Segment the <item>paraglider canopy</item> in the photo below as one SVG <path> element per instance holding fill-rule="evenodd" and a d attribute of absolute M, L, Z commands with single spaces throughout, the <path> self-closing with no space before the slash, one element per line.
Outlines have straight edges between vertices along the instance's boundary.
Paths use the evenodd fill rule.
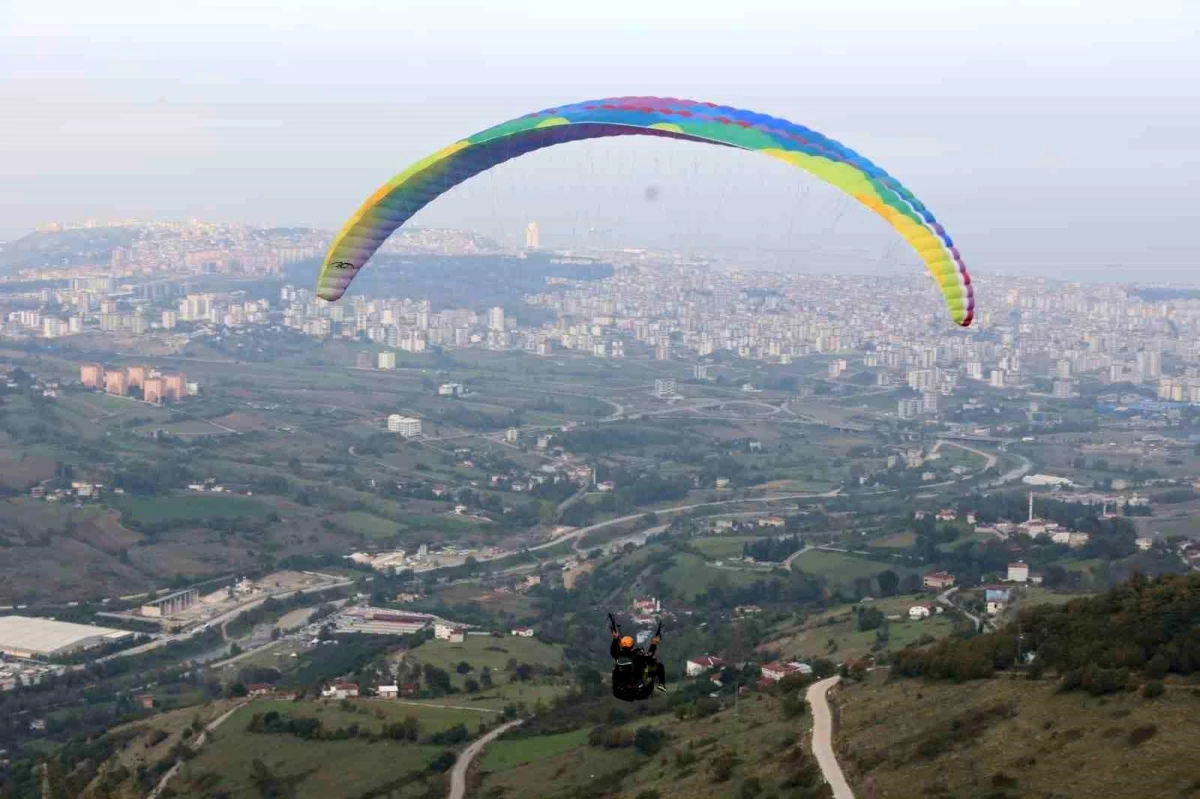
<path fill-rule="evenodd" d="M 583 102 L 535 112 L 501 124 L 457 142 L 417 162 L 378 189 L 347 222 L 332 242 L 319 277 L 318 296 L 333 302 L 340 298 L 359 270 L 391 234 L 436 197 L 473 176 L 516 157 L 557 144 L 603 137 L 638 135 L 671 138 L 761 152 L 808 171 L 841 190 L 883 217 L 916 251 L 939 286 L 954 323 L 967 327 L 973 322 L 975 303 L 970 277 L 953 241 L 925 205 L 897 180 L 858 153 L 804 126 L 758 113 L 715 104 L 674 98 L 628 97 Z"/>

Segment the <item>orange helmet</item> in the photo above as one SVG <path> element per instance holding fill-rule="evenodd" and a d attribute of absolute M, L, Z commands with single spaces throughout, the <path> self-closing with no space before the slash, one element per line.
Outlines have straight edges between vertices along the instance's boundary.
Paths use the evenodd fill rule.
<path fill-rule="evenodd" d="M 623 649 L 631 649 L 634 645 L 634 639 L 630 636 L 625 636 L 620 639 L 619 645 Z"/>

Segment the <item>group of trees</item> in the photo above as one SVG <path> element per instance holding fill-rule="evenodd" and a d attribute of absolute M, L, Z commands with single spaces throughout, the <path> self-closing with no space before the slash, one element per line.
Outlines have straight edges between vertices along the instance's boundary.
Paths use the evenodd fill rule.
<path fill-rule="evenodd" d="M 1063 605 L 1038 605 L 1021 613 L 1019 621 L 993 633 L 963 639 L 950 639 L 924 650 L 903 650 L 895 654 L 893 674 L 959 680 L 989 677 L 997 670 L 1024 664 L 1025 658 L 1031 656 L 1030 668 L 1035 677 L 1050 671 L 1060 676 L 1063 689 L 1082 688 L 1097 694 L 1125 688 L 1136 674 L 1153 681 L 1168 674 L 1189 675 L 1200 670 L 1200 630 L 1193 620 L 1200 618 L 1200 574 L 1166 575 L 1151 580 L 1137 573 L 1125 583 L 1097 596 L 1077 599 Z"/>
<path fill-rule="evenodd" d="M 743 557 L 748 557 L 761 562 L 782 562 L 803 547 L 803 541 L 797 534 L 782 538 L 766 538 L 743 544 Z"/>

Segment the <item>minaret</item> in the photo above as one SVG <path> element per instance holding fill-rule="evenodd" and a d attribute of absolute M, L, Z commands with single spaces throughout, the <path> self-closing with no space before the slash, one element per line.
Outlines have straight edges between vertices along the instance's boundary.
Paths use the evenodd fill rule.
<path fill-rule="evenodd" d="M 1029 500 L 1029 509 L 1028 522 L 1032 523 L 1034 519 L 1033 502 L 1033 493 L 1029 492 L 1028 496 Z"/>

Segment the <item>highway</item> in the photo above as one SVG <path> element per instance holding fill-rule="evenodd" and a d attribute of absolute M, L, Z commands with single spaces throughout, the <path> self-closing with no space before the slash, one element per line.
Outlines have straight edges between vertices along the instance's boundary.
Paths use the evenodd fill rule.
<path fill-rule="evenodd" d="M 840 681 L 840 676 L 834 676 L 815 683 L 809 687 L 806 697 L 813 714 L 812 750 L 825 780 L 830 785 L 834 799 L 855 799 L 852 792 L 836 759 L 833 746 L 832 714 L 827 701 L 828 690 Z"/>
<path fill-rule="evenodd" d="M 282 599 L 297 593 L 314 593 L 341 587 L 351 586 L 355 584 L 355 580 L 340 580 L 340 581 L 318 585 L 296 590 L 288 590 L 256 598 L 239 605 L 202 624 L 184 632 L 162 636 L 150 642 L 98 659 L 94 663 L 100 663 L 117 658 L 140 654 L 166 645 L 174 641 L 186 640 L 211 627 L 216 626 L 220 627 L 240 614 L 261 604 L 269 598 Z M 87 667 L 87 663 L 70 667 L 74 670 L 81 670 Z"/>
<path fill-rule="evenodd" d="M 652 512 L 659 517 L 680 513 L 700 508 L 743 503 L 784 501 L 794 499 L 837 496 L 840 492 L 839 488 L 821 494 L 805 493 L 789 494 L 767 497 L 733 499 L 693 504 L 655 510 L 648 510 L 611 519 L 578 529 L 547 542 L 529 548 L 529 551 L 536 551 L 558 545 L 566 541 L 578 540 L 590 533 L 612 526 L 639 519 Z M 579 552 L 577 544 L 573 547 Z"/>

